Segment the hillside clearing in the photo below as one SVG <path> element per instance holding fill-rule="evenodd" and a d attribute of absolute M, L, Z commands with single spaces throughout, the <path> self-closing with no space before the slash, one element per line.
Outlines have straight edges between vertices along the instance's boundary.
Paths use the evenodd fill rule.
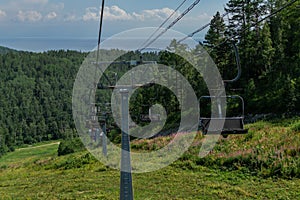
<path fill-rule="evenodd" d="M 109 199 L 119 199 L 119 181 L 120 175 L 119 171 L 110 169 L 105 166 L 95 159 L 86 151 L 76 153 L 58 157 L 57 154 L 58 142 L 33 147 L 24 148 L 8 154 L 0 158 L 0 199 Z M 202 166 L 193 161 L 192 157 L 183 156 L 183 158 L 177 161 L 172 165 L 155 172 L 140 174 L 133 174 L 133 183 L 135 199 L 297 199 L 300 195 L 299 187 L 300 183 L 300 179 L 294 178 L 286 179 L 273 177 L 265 178 L 261 176 L 254 175 L 244 170 L 232 170 Z M 260 135 L 272 125 L 264 126 L 259 123 L 250 127 L 257 133 L 254 138 L 261 139 Z M 224 141 L 217 144 L 222 146 L 222 148 L 216 146 L 214 155 L 220 156 L 220 152 L 225 148 L 228 152 L 227 156 L 238 147 L 229 148 Z M 238 141 L 243 139 L 232 138 L 231 140 L 226 140 L 229 144 L 234 142 L 239 145 Z M 275 126 L 270 129 L 279 129 Z"/>

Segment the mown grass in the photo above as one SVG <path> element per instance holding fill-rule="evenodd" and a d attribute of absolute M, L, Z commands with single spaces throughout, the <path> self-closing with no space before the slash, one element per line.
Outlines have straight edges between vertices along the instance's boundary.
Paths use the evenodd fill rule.
<path fill-rule="evenodd" d="M 45 158 L 52 158 L 56 156 L 57 154 L 57 147 L 59 143 L 59 141 L 51 141 L 53 142 L 41 143 L 40 142 L 40 146 L 36 145 L 23 148 L 16 149 L 15 152 L 9 153 L 1 157 L 0 158 L 0 168 L 5 168 L 9 167 L 10 168 L 14 168 L 18 167 L 22 165 L 29 164 L 41 158 L 47 159 Z"/>
<path fill-rule="evenodd" d="M 213 152 L 206 159 L 212 159 L 212 165 L 208 167 L 208 163 L 201 164 L 201 160 L 196 156 L 199 150 L 199 145 L 202 137 L 198 135 L 193 147 L 175 163 L 158 171 L 141 174 L 133 174 L 134 199 L 298 199 L 300 195 L 299 187 L 300 179 L 291 177 L 287 179 L 280 176 L 262 176 L 257 173 L 252 173 L 244 167 L 238 166 L 238 160 L 229 164 L 237 167 L 233 169 L 222 166 L 216 161 L 220 158 L 227 160 L 236 158 L 237 153 L 243 145 L 245 154 L 254 154 L 248 150 L 259 145 L 267 145 L 259 154 L 264 155 L 268 148 L 274 145 L 275 141 L 289 141 L 284 137 L 287 136 L 274 133 L 283 128 L 285 134 L 297 135 L 285 145 L 288 150 L 288 144 L 294 146 L 298 144 L 294 139 L 300 134 L 290 129 L 294 125 L 284 126 L 269 123 L 262 122 L 248 126 L 254 134 L 251 138 L 234 136 L 224 140 L 220 140 Z M 50 144 L 17 150 L 0 158 L 0 199 L 119 199 L 119 183 L 120 173 L 103 165 L 86 151 L 79 152 L 57 157 L 58 142 Z M 171 138 L 158 138 L 154 140 L 132 142 L 137 147 L 144 151 L 157 148 L 165 142 L 169 142 Z M 272 133 L 276 139 L 270 138 L 270 144 L 266 141 L 265 136 Z M 155 141 L 157 146 L 153 147 Z"/>

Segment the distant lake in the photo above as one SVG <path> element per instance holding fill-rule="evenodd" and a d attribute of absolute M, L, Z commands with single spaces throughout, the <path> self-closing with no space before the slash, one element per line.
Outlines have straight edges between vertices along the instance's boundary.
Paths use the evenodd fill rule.
<path fill-rule="evenodd" d="M 56 39 L 50 38 L 52 39 L 46 38 L 0 38 L 0 46 L 3 46 L 18 50 L 31 51 L 36 52 L 40 52 L 52 50 L 59 50 L 63 49 L 64 50 L 70 50 L 85 51 L 83 52 L 90 51 L 97 46 L 97 39 Z"/>
<path fill-rule="evenodd" d="M 59 38 L 60 39 L 52 38 L 0 38 L 0 46 L 2 46 L 18 50 L 37 52 L 42 52 L 52 50 L 74 50 L 78 51 L 87 52 L 93 50 L 97 45 L 97 39 L 89 38 L 84 39 L 78 38 L 71 39 Z M 111 41 L 110 40 L 110 44 L 105 47 L 110 48 L 114 48 L 130 50 L 136 50 L 136 44 L 142 44 L 146 39 L 126 38 L 118 39 L 118 38 Z M 164 49 L 166 47 L 170 44 L 170 39 L 163 39 L 158 41 Z"/>

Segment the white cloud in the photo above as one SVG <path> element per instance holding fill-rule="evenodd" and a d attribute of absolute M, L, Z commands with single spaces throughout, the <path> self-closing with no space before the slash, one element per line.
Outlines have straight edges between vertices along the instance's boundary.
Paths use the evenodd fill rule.
<path fill-rule="evenodd" d="M 210 21 L 212 18 L 212 16 L 207 14 L 208 13 L 204 13 L 195 17 L 197 18 L 197 19 L 206 21 Z"/>
<path fill-rule="evenodd" d="M 160 20 L 165 19 L 171 15 L 174 11 L 173 9 L 168 8 L 156 9 L 148 10 L 144 10 L 138 13 L 134 12 L 133 13 L 129 13 L 119 7 L 115 5 L 113 6 L 104 8 L 104 18 L 107 20 L 114 21 L 119 20 L 134 20 L 138 21 L 151 20 Z M 88 7 L 90 8 L 86 8 L 86 11 L 82 18 L 85 21 L 95 21 L 99 20 L 100 12 L 96 7 Z M 179 14 L 178 12 L 174 14 L 173 18 L 178 17 L 180 13 Z"/>
<path fill-rule="evenodd" d="M 117 6 L 113 6 L 109 7 L 105 7 L 104 10 L 104 19 L 112 21 L 121 20 L 128 20 L 132 19 L 132 16 L 124 10 L 120 8 Z M 82 18 L 85 21 L 89 21 L 93 20 L 95 21 L 99 20 L 100 12 L 96 7 L 90 7 L 88 8 L 87 8 L 85 13 Z"/>
<path fill-rule="evenodd" d="M 86 11 L 82 18 L 84 21 L 98 20 L 98 9 L 95 7 L 88 7 L 90 8 L 86 8 Z"/>
<path fill-rule="evenodd" d="M 21 11 L 21 9 L 18 13 L 17 17 L 19 21 L 25 22 L 26 21 L 32 22 L 36 22 L 41 20 L 43 18 L 41 13 L 37 11 Z"/>
<path fill-rule="evenodd" d="M 0 19 L 5 18 L 7 15 L 5 11 L 1 10 L 0 11 Z"/>
<path fill-rule="evenodd" d="M 126 12 L 126 11 L 122 9 L 117 6 L 112 6 L 109 8 L 110 7 L 105 7 L 104 11 L 104 15 L 107 20 L 131 20 L 132 18 L 132 16 Z"/>
<path fill-rule="evenodd" d="M 171 15 L 174 11 L 173 9 L 167 8 L 163 8 L 161 9 L 156 9 L 148 10 L 144 10 L 139 13 L 135 13 L 134 11 L 133 15 L 136 19 L 142 21 L 150 19 L 157 20 L 157 19 L 160 20 L 165 19 Z M 179 16 L 179 14 L 178 12 L 173 15 L 173 18 Z"/>
<path fill-rule="evenodd" d="M 78 19 L 75 14 L 69 14 L 65 16 L 64 21 L 69 22 L 73 22 L 78 20 Z"/>
<path fill-rule="evenodd" d="M 57 18 L 57 13 L 55 12 L 52 12 L 48 13 L 45 17 L 45 19 L 49 20 L 53 20 L 53 19 Z"/>
<path fill-rule="evenodd" d="M 198 15 L 190 17 L 192 16 L 189 16 L 182 19 L 185 21 L 196 21 L 200 23 L 207 23 L 211 21 L 209 20 L 211 20 L 213 16 L 210 15 L 206 13 L 205 13 Z"/>

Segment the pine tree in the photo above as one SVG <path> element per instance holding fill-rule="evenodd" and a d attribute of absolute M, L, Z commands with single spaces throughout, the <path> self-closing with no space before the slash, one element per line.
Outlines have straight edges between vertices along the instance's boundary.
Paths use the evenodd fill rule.
<path fill-rule="evenodd" d="M 273 71 L 272 64 L 274 58 L 275 50 L 273 47 L 273 43 L 271 39 L 271 34 L 270 29 L 268 23 L 265 23 L 262 30 L 261 29 L 260 39 L 258 42 L 258 58 L 257 63 L 260 63 L 261 67 L 261 71 L 260 73 L 265 76 Z"/>
<path fill-rule="evenodd" d="M 285 71 L 283 62 L 284 58 L 284 46 L 283 39 L 284 23 L 282 15 L 282 13 L 279 13 L 271 18 L 270 19 L 270 27 L 271 37 L 273 44 L 274 48 L 275 47 L 275 53 L 273 62 L 273 66 L 276 70 L 275 73 L 277 73 Z M 285 3 L 281 0 L 269 0 L 268 3 L 268 9 L 272 12 L 273 12 L 284 4 Z"/>
<path fill-rule="evenodd" d="M 231 16 L 228 21 L 227 29 L 226 34 L 229 36 L 235 35 L 240 33 L 241 30 L 245 28 L 247 24 L 246 21 L 246 7 L 250 0 L 231 0 L 226 4 L 225 11 L 231 14 L 229 15 Z"/>
<path fill-rule="evenodd" d="M 231 71 L 233 70 L 228 67 L 231 65 L 230 60 L 230 54 L 231 50 L 229 45 L 228 43 L 224 43 L 226 40 L 225 35 L 226 25 L 225 25 L 223 17 L 221 16 L 219 12 L 217 12 L 215 16 L 213 18 L 210 23 L 210 27 L 206 35 L 205 36 L 205 47 L 209 50 L 210 54 L 210 55 L 221 72 L 222 76 L 223 74 L 223 79 L 227 79 L 229 75 L 225 72 Z"/>
<path fill-rule="evenodd" d="M 215 16 L 213 18 L 210 23 L 210 28 L 205 36 L 206 44 L 206 46 L 210 48 L 214 46 L 219 44 L 224 41 L 225 37 L 225 25 L 224 20 L 221 16 L 219 12 L 217 12 Z"/>
<path fill-rule="evenodd" d="M 231 0 L 227 3 L 227 7 L 225 9 L 229 14 L 230 17 L 228 22 L 226 34 L 229 37 L 236 35 L 235 39 L 236 38 L 239 45 L 239 50 L 241 58 L 241 61 L 244 73 L 244 78 L 248 80 L 251 78 L 256 78 L 260 75 L 261 67 L 259 62 L 258 64 L 258 47 L 257 45 L 260 39 L 260 32 L 262 27 L 257 23 L 261 17 L 266 13 L 265 5 L 263 4 L 263 0 Z"/>

